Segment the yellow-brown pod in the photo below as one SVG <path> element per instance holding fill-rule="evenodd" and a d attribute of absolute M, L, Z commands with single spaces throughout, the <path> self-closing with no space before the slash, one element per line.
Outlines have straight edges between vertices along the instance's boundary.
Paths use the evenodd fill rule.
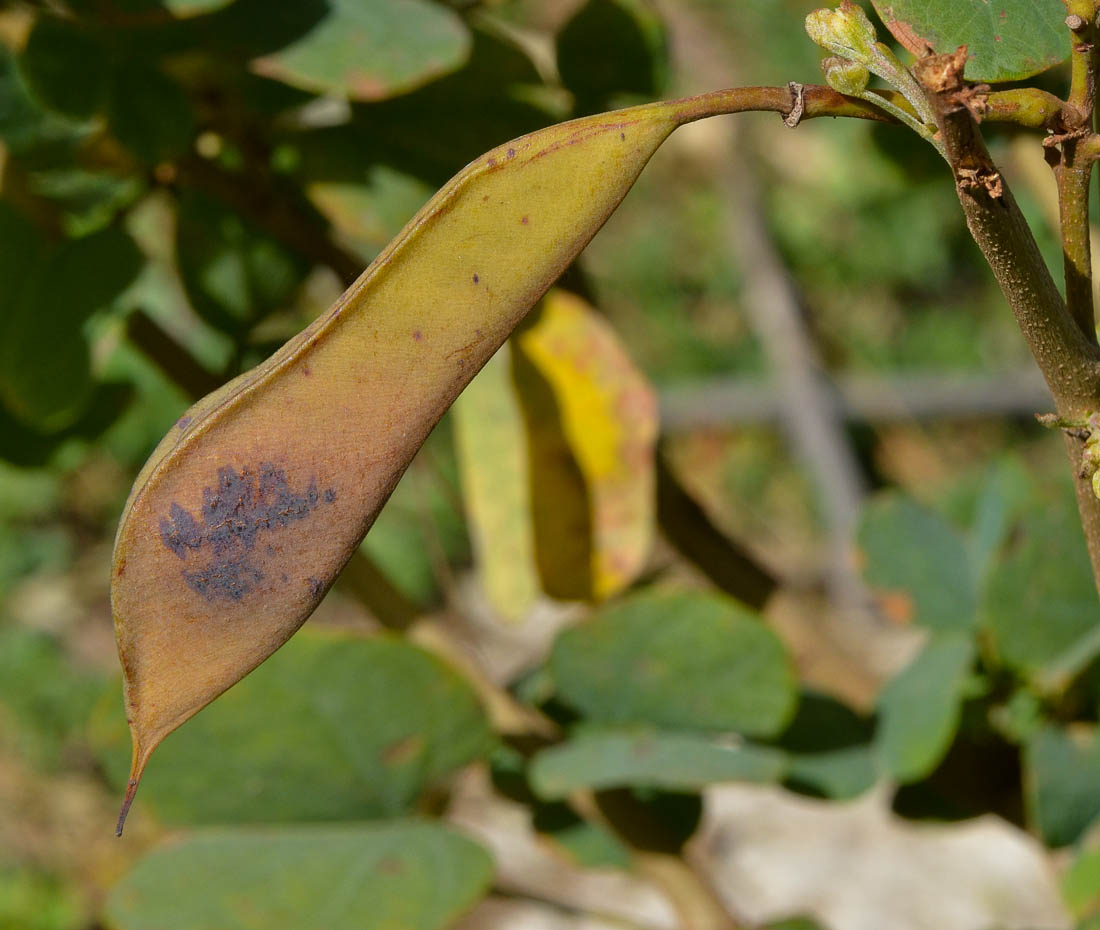
<path fill-rule="evenodd" d="M 652 154 L 677 124 L 707 113 L 698 100 L 643 106 L 554 126 L 503 145 L 470 164 L 430 201 L 330 310 L 269 360 L 193 406 L 158 447 L 134 484 L 115 542 L 112 602 L 133 746 L 132 772 L 119 830 L 150 754 L 164 737 L 277 650 L 309 616 L 360 542 L 416 451 L 446 408 L 613 211 Z"/>

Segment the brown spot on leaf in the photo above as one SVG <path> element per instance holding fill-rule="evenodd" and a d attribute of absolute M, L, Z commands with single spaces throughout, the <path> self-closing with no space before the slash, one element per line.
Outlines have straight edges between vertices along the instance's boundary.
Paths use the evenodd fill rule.
<path fill-rule="evenodd" d="M 425 746 L 425 741 L 423 735 L 413 734 L 387 746 L 382 753 L 382 760 L 385 765 L 392 767 L 397 767 L 410 763 L 423 753 Z"/>
<path fill-rule="evenodd" d="M 405 865 L 401 860 L 390 857 L 387 857 L 379 861 L 377 868 L 380 873 L 393 876 L 399 875 L 405 873 Z"/>
<path fill-rule="evenodd" d="M 418 329 L 413 332 L 413 339 L 416 341 L 422 341 L 423 337 L 422 331 Z"/>
<path fill-rule="evenodd" d="M 891 622 L 899 626 L 909 626 L 915 618 L 915 602 L 908 592 L 896 590 L 877 592 L 875 599 L 883 615 Z"/>
<path fill-rule="evenodd" d="M 477 284 L 478 282 L 479 284 L 479 275 L 475 272 L 472 277 L 473 283 Z"/>
<path fill-rule="evenodd" d="M 363 72 L 352 72 L 347 75 L 346 84 L 353 97 L 358 100 L 373 101 L 383 99 L 389 95 L 390 87 L 373 75 Z"/>
<path fill-rule="evenodd" d="M 522 225 L 528 225 L 529 221 L 529 220 L 528 216 L 523 216 L 520 221 Z"/>
<path fill-rule="evenodd" d="M 177 421 L 176 426 L 181 430 L 185 430 L 189 426 L 192 421 L 192 416 L 184 416 Z"/>

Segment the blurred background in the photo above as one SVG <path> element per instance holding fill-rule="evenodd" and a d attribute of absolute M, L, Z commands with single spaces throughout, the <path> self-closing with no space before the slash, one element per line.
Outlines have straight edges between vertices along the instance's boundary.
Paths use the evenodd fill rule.
<path fill-rule="evenodd" d="M 788 129 L 774 113 L 712 119 L 674 133 L 596 240 L 439 424 L 338 584 L 302 632 L 264 666 L 168 739 L 149 766 L 123 841 L 112 832 L 130 757 L 108 599 L 112 536 L 132 481 L 151 449 L 191 402 L 263 359 L 327 307 L 449 176 L 486 149 L 547 124 L 624 105 L 732 85 L 819 81 L 819 52 L 802 29 L 809 0 L 282 0 L 7 0 L 0 12 L 0 929 L 339 927 L 708 930 L 712 928 L 1024 930 L 1100 927 L 1100 613 L 1061 442 L 1032 417 L 1052 407 L 1014 322 L 964 225 L 947 171 L 932 148 L 901 127 L 827 119 Z M 1055 194 L 1038 139 L 992 128 L 989 139 L 1052 267 L 1060 267 Z M 1060 92 L 1067 76 L 1057 68 L 1037 81 Z"/>

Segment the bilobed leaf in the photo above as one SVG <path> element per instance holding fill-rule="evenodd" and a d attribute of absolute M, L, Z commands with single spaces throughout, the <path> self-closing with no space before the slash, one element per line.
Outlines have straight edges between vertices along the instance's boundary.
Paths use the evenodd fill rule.
<path fill-rule="evenodd" d="M 364 819 L 405 813 L 426 786 L 489 751 L 493 738 L 483 711 L 467 682 L 436 658 L 400 641 L 339 635 L 302 635 L 206 713 L 183 726 L 165 745 L 152 769 L 147 799 L 159 817 L 170 823 L 234 823 Z M 127 728 L 115 691 L 99 705 L 91 734 L 110 778 L 121 788 L 128 775 Z"/>
<path fill-rule="evenodd" d="M 563 483 L 558 476 L 563 468 L 579 476 L 585 488 L 579 504 L 588 506 L 586 523 L 590 534 L 590 565 L 580 567 L 585 577 L 559 586 L 589 593 L 601 601 L 623 590 L 640 573 L 653 541 L 655 526 L 655 450 L 658 424 L 655 392 L 630 359 L 613 330 L 581 298 L 555 289 L 543 302 L 532 324 L 517 335 L 516 348 L 535 369 L 553 394 L 552 410 L 538 409 L 538 400 L 531 397 L 530 379 L 517 378 L 521 401 L 529 408 L 528 421 L 533 425 L 556 412 L 559 422 L 556 430 L 568 448 L 541 455 L 545 447 L 531 443 L 531 482 L 538 495 L 547 498 L 546 507 L 563 508 L 563 499 L 548 490 Z M 570 571 L 555 560 L 576 545 L 576 533 L 562 523 L 535 520 L 540 567 L 551 576 Z M 545 421 L 534 428 L 549 428 Z M 576 466 L 562 457 L 564 451 Z"/>
<path fill-rule="evenodd" d="M 974 656 L 974 646 L 970 636 L 962 633 L 946 633 L 933 636 L 918 656 L 886 685 L 878 700 L 879 726 L 875 740 L 878 759 L 885 772 L 901 783 L 919 780 L 935 768 L 949 747 L 959 721 L 964 690 Z"/>
<path fill-rule="evenodd" d="M 427 0 L 332 0 L 328 13 L 312 30 L 290 45 L 253 62 L 255 71 L 312 92 L 345 95 L 353 100 L 370 101 L 383 99 L 409 90 L 462 65 L 469 51 L 469 37 L 457 14 Z"/>
<path fill-rule="evenodd" d="M 1030 821 L 1046 843 L 1054 848 L 1074 843 L 1100 814 L 1100 796 L 1096 789 L 1100 776 L 1100 742 L 1094 728 L 1082 726 L 1070 731 L 1049 724 L 1037 732 L 1027 744 L 1024 756 L 1028 788 L 1026 796 Z"/>
<path fill-rule="evenodd" d="M 901 622 L 914 622 L 940 631 L 970 629 L 976 622 L 977 596 L 967 550 L 961 535 L 938 516 L 902 494 L 889 493 L 872 500 L 862 513 L 858 533 L 859 545 L 865 561 L 865 578 L 876 594 L 880 595 L 885 611 Z"/>
<path fill-rule="evenodd" d="M 191 930 L 202 926 L 222 930 L 298 930 L 303 927 L 355 927 L 361 930 L 445 930 L 482 897 L 493 878 L 491 857 L 478 844 L 438 824 L 402 821 L 374 826 L 354 825 L 304 828 L 212 830 L 189 835 L 159 847 L 142 859 L 112 890 L 105 909 L 106 923 L 118 930 Z"/>
<path fill-rule="evenodd" d="M 539 593 L 530 510 L 526 437 L 522 414 L 512 388 L 509 344 L 504 344 L 457 400 L 454 407 L 455 441 L 462 476 L 463 498 L 471 528 L 478 567 L 490 603 L 504 619 L 520 620 L 533 605 Z"/>
<path fill-rule="evenodd" d="M 470 164 L 433 198 L 327 313 L 256 368 L 200 401 L 179 419 L 138 475 L 116 537 L 112 600 L 134 751 L 129 799 L 154 748 L 165 736 L 277 650 L 308 617 L 357 547 L 413 456 L 449 405 L 614 210 L 655 150 L 677 125 L 730 108 L 726 95 L 718 94 L 644 106 L 554 126 L 496 148 Z M 777 718 L 772 695 L 756 700 Z M 771 639 L 765 650 L 783 651 Z"/>
<path fill-rule="evenodd" d="M 594 721 L 616 724 L 647 724 L 662 728 L 698 731 L 737 731 L 751 735 L 774 736 L 788 720 L 795 704 L 794 674 L 780 640 L 751 614 L 724 596 L 692 592 L 670 593 L 646 592 L 598 612 L 586 622 L 559 635 L 550 661 L 559 696 Z"/>
<path fill-rule="evenodd" d="M 599 789 L 619 787 L 641 787 L 683 791 L 697 790 L 710 784 L 732 781 L 775 782 L 786 772 L 787 756 L 779 750 L 753 745 L 726 745 L 699 734 L 662 731 L 587 729 L 562 744 L 541 751 L 533 760 L 529 775 L 532 788 L 542 800 L 561 800 L 577 789 Z"/>
<path fill-rule="evenodd" d="M 908 50 L 919 57 L 931 51 L 942 54 L 953 52 L 960 45 L 967 45 L 968 57 L 964 73 L 967 80 L 988 83 L 1020 80 L 1041 72 L 1064 60 L 1069 52 L 1069 37 L 1065 26 L 1066 8 L 1062 0 L 1002 0 L 992 3 L 987 0 L 872 0 L 875 9 L 894 37 Z"/>
<path fill-rule="evenodd" d="M 114 226 L 100 232 L 64 243 L 39 263 L 26 268 L 27 278 L 19 300 L 0 322 L 0 400 L 18 419 L 43 432 L 55 432 L 73 424 L 80 416 L 93 389 L 88 346 L 83 327 L 90 314 L 108 305 L 135 277 L 144 260 L 130 236 Z"/>

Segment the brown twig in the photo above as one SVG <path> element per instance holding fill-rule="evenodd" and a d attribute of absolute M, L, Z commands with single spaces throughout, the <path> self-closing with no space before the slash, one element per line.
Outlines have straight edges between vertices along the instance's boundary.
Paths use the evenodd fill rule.
<path fill-rule="evenodd" d="M 1066 419 L 1081 419 L 1100 407 L 1100 352 L 1095 341 L 1087 337 L 1062 298 L 1030 230 L 1010 190 L 993 161 L 970 112 L 958 102 L 954 89 L 947 88 L 928 94 L 935 107 L 947 159 L 954 174 L 957 194 L 971 233 L 990 266 L 1010 306 L 1052 394 L 1059 414 Z M 1094 572 L 1100 581 L 1100 501 L 1094 496 L 1089 482 L 1077 480 L 1077 496 Z M 1081 473 L 1081 444 L 1067 440 L 1075 475 Z"/>

